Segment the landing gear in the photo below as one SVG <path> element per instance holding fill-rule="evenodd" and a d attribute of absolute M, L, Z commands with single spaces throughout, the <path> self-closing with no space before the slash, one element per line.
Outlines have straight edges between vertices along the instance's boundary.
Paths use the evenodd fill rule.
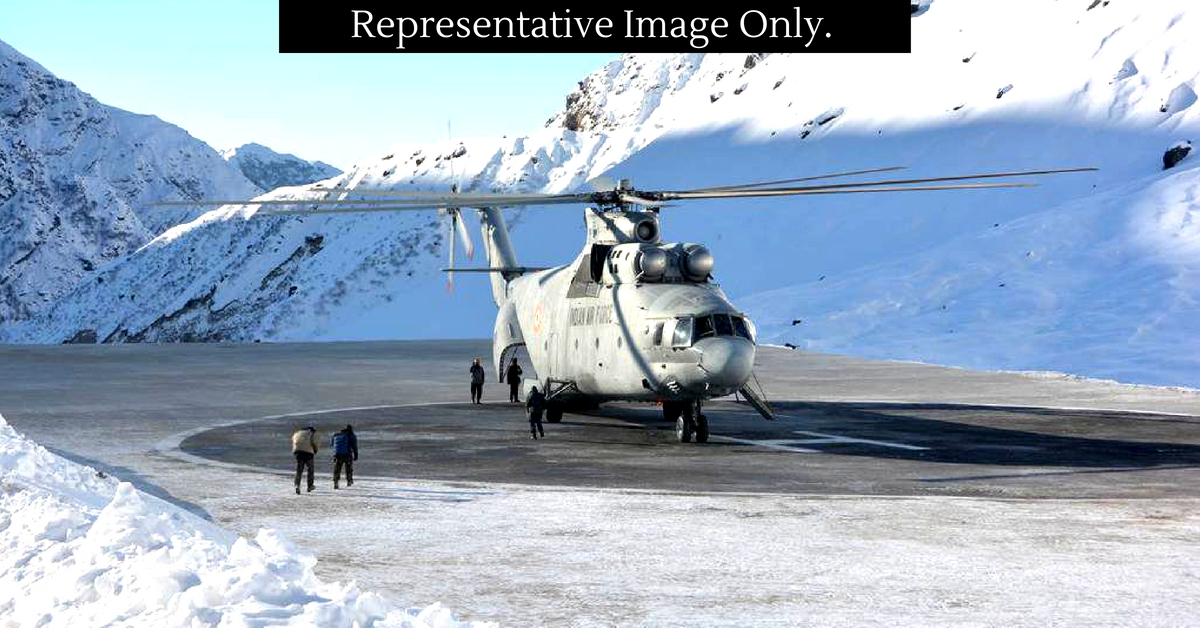
<path fill-rule="evenodd" d="M 686 417 L 682 415 L 676 419 L 676 434 L 680 443 L 687 443 L 691 441 L 693 428 L 690 417 Z"/>
<path fill-rule="evenodd" d="M 706 443 L 709 438 L 709 429 L 707 417 L 700 412 L 701 406 L 700 401 L 694 402 L 664 402 L 663 406 L 664 418 L 669 421 L 674 419 L 676 426 L 676 435 L 679 442 L 690 443 L 694 436 L 696 443 Z"/>
<path fill-rule="evenodd" d="M 704 443 L 708 442 L 709 436 L 709 429 L 707 417 L 702 414 L 698 414 L 695 423 L 695 439 L 697 443 Z"/>
<path fill-rule="evenodd" d="M 546 411 L 546 416 L 547 422 L 555 424 L 560 423 L 563 417 L 563 409 L 561 404 L 555 403 L 547 404 Z"/>

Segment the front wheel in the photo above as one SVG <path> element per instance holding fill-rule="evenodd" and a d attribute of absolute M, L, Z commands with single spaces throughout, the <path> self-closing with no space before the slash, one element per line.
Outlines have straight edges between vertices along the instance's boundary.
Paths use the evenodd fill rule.
<path fill-rule="evenodd" d="M 548 422 L 556 424 L 562 422 L 563 412 L 562 407 L 557 404 L 550 404 L 546 409 L 546 417 Z"/>
<path fill-rule="evenodd" d="M 697 443 L 706 443 L 709 438 L 709 429 L 707 417 L 701 413 L 696 420 L 695 439 Z"/>
<path fill-rule="evenodd" d="M 676 420 L 676 429 L 677 439 L 682 443 L 686 443 L 691 442 L 692 434 L 692 427 L 690 417 L 681 414 Z"/>

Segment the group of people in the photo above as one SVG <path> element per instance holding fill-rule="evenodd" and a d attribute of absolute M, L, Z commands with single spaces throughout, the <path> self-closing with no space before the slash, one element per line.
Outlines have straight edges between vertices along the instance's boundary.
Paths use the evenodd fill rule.
<path fill-rule="evenodd" d="M 292 434 L 292 449 L 296 462 L 294 482 L 296 495 L 301 494 L 301 483 L 307 475 L 307 492 L 315 491 L 315 457 L 319 449 L 316 427 L 308 426 Z M 347 488 L 353 485 L 353 464 L 359 457 L 357 437 L 351 425 L 346 425 L 344 429 L 337 432 L 329 439 L 333 452 L 333 477 L 334 489 L 340 489 L 341 473 L 345 471 Z M 545 438 L 542 418 L 546 403 L 545 395 L 534 385 L 526 401 L 526 413 L 530 425 L 531 439 Z M 470 368 L 472 404 L 481 404 L 485 372 L 480 359 L 475 358 Z M 514 357 L 505 372 L 505 379 L 510 388 L 510 402 L 519 403 L 519 387 L 522 380 L 523 370 Z"/>
<path fill-rule="evenodd" d="M 531 438 L 535 440 L 545 436 L 542 420 L 545 404 L 545 395 L 534 385 L 526 401 L 526 413 L 530 424 Z M 520 403 L 519 387 L 522 380 L 523 370 L 519 364 L 517 358 L 513 358 L 505 373 L 505 380 L 509 387 L 509 399 L 511 403 Z M 481 364 L 481 358 L 475 358 L 470 368 L 471 382 L 471 402 L 477 404 L 481 403 L 482 392 L 485 379 L 485 371 Z"/>
<path fill-rule="evenodd" d="M 483 388 L 486 379 L 485 370 L 482 366 L 480 358 L 475 358 L 470 368 L 471 388 L 471 402 L 477 404 L 481 403 Z M 505 381 L 509 384 L 510 402 L 519 403 L 519 388 L 522 380 L 523 370 L 519 364 L 517 358 L 513 358 L 505 373 Z"/>
<path fill-rule="evenodd" d="M 293 454 L 296 460 L 296 468 L 294 482 L 296 495 L 301 494 L 301 482 L 307 470 L 307 492 L 315 490 L 315 470 L 314 466 L 315 456 L 319 449 L 315 427 L 308 426 L 292 434 L 292 444 Z M 346 487 L 353 486 L 353 463 L 359 459 L 357 436 L 350 424 L 343 429 L 337 432 L 330 438 L 330 444 L 333 450 L 333 477 L 334 489 L 339 489 L 342 470 L 346 471 Z"/>

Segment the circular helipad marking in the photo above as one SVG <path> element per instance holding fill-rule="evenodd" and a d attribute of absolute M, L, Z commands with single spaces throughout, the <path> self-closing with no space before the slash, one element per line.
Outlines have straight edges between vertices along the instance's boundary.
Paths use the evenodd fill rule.
<path fill-rule="evenodd" d="M 186 436 L 179 446 L 184 453 L 215 461 L 286 471 L 291 468 L 290 433 L 301 424 L 314 424 L 324 437 L 350 422 L 359 434 L 362 456 L 356 474 L 393 478 L 591 488 L 810 494 L 929 495 L 1004 497 L 1200 497 L 1200 433 L 1200 418 L 1175 419 L 1109 412 L 898 404 L 779 404 L 779 421 L 767 422 L 744 406 L 722 403 L 706 407 L 713 433 L 712 443 L 677 444 L 672 425 L 651 405 L 613 405 L 591 414 L 567 414 L 562 424 L 546 424 L 546 439 L 531 440 L 521 404 L 446 404 L 346 409 L 269 418 L 253 423 L 218 427 Z"/>

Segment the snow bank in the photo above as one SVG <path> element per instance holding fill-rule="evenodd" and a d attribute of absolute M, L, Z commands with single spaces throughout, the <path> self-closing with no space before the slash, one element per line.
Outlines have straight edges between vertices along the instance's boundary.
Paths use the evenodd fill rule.
<path fill-rule="evenodd" d="M 354 584 L 323 583 L 312 573 L 317 560 L 272 530 L 261 530 L 253 540 L 240 538 L 170 504 L 140 492 L 130 485 L 55 455 L 16 432 L 0 416 L 0 623 L 4 626 L 87 626 L 110 625 L 182 626 L 250 625 L 443 627 L 460 625 L 449 611 L 436 604 L 424 609 L 399 609 L 377 594 L 361 592 Z"/>

